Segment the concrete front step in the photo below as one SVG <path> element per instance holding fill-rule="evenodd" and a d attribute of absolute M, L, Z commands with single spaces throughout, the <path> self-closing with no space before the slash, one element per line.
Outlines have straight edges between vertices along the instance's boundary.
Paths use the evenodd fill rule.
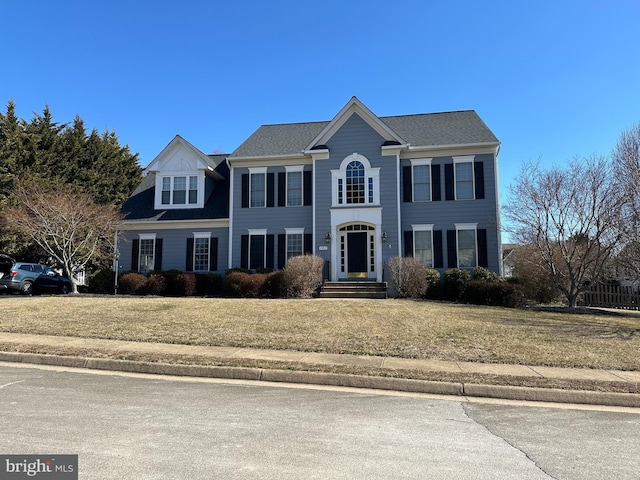
<path fill-rule="evenodd" d="M 323 287 L 320 294 L 320 298 L 372 298 L 374 299 L 387 298 L 387 284 L 383 282 L 351 281 L 344 281 L 342 282 L 326 282 Z"/>

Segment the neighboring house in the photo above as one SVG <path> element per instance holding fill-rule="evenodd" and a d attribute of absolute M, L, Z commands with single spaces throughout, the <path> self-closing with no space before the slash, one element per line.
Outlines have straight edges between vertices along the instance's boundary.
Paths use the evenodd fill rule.
<path fill-rule="evenodd" d="M 282 269 L 291 257 L 310 252 L 326 260 L 328 280 L 355 278 L 387 281 L 387 262 L 393 256 L 413 256 L 442 272 L 450 267 L 473 268 L 481 265 L 501 274 L 502 266 L 499 221 L 497 158 L 500 143 L 474 111 L 378 117 L 354 96 L 331 121 L 261 126 L 230 155 L 205 155 L 179 135 L 145 168 L 146 178 L 121 209 L 127 217 L 120 228 L 125 238 L 118 243 L 121 269 L 141 271 L 176 269 L 187 271 L 224 273 L 230 267 Z"/>

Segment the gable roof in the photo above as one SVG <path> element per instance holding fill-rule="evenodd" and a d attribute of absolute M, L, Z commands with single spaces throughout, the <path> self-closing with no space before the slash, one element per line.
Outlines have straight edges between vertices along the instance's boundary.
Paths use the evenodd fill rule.
<path fill-rule="evenodd" d="M 186 220 L 213 220 L 229 218 L 229 183 L 226 179 L 230 176 L 226 160 L 227 154 L 220 155 L 209 155 L 209 161 L 216 164 L 212 177 L 208 181 L 213 183 L 209 197 L 204 199 L 204 208 L 165 209 L 155 210 L 154 205 L 156 178 L 156 172 L 151 172 L 146 175 L 141 183 L 123 205 L 120 210 L 125 216 L 125 221 L 146 222 Z M 216 182 L 218 178 L 222 180 Z"/>
<path fill-rule="evenodd" d="M 206 155 L 181 136 L 177 134 L 167 146 L 149 163 L 145 169 L 148 172 L 153 172 L 161 170 L 155 166 L 167 155 L 173 149 L 180 146 L 192 152 L 197 159 L 199 160 L 200 164 L 199 168 L 205 168 L 208 173 L 218 180 L 224 179 L 216 172 L 216 168 L 219 166 L 220 162 L 226 159 L 227 155 Z"/>
<path fill-rule="evenodd" d="M 322 143 L 354 113 L 361 115 L 370 125 L 376 121 L 386 133 L 383 137 L 407 144 L 413 147 L 458 146 L 466 145 L 499 144 L 499 141 L 474 110 L 396 116 L 376 117 L 354 96 L 332 121 L 267 125 L 260 127 L 230 155 L 228 159 L 302 155 L 304 151 Z"/>

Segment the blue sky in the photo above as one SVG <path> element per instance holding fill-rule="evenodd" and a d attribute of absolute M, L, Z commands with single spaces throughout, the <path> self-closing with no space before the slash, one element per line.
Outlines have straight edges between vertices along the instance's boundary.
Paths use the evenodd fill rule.
<path fill-rule="evenodd" d="M 37 1 L 5 0 L 0 4 L 3 44 L 0 65 L 0 99 L 3 113 L 10 98 L 16 102 L 18 116 L 29 119 L 48 104 L 56 121 L 67 124 L 78 114 L 90 128 L 114 130 L 123 144 L 128 144 L 144 167 L 179 133 L 205 153 L 232 151 L 262 124 L 330 120 L 354 94 L 379 116 L 475 109 L 501 141 L 500 176 L 502 203 L 508 200 L 508 188 L 524 162 L 540 158 L 544 164 L 562 164 L 575 155 L 609 154 L 621 132 L 640 120 L 640 4 L 637 0 L 441 1 L 259 0 L 210 1 L 84 0 Z"/>

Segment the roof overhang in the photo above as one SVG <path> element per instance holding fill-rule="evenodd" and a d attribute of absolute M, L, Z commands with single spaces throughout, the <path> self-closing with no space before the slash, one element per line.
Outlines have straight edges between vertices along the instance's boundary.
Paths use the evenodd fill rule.
<path fill-rule="evenodd" d="M 355 112 L 379 134 L 387 141 L 397 142 L 404 145 L 405 141 L 385 124 L 354 95 L 347 103 L 303 151 L 307 152 L 319 145 L 325 145 L 329 140 Z"/>

